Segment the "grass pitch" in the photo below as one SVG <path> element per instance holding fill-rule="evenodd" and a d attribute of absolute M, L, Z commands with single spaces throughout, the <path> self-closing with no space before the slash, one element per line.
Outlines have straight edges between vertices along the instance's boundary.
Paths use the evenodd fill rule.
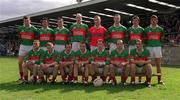
<path fill-rule="evenodd" d="M 40 85 L 41 84 L 36 84 L 18 85 L 15 81 L 19 78 L 18 71 L 18 66 L 17 59 L 15 58 L 0 57 L 0 100 L 180 100 L 180 65 L 178 66 L 167 66 L 167 65 L 162 67 L 163 77 L 163 81 L 165 82 L 165 86 L 157 84 L 157 78 L 155 77 L 152 78 L 152 87 L 148 88 L 142 84 L 133 86 L 129 85 L 123 87 L 119 85 L 114 86 L 108 85 L 108 84 L 101 87 L 94 87 L 91 85 L 86 87 L 81 84 L 73 85 L 63 85 L 59 83 L 53 84 L 55 85 L 50 84 L 46 84 Z M 153 67 L 153 71 L 155 74 L 155 67 Z M 117 77 L 117 78 L 119 82 L 119 77 Z"/>

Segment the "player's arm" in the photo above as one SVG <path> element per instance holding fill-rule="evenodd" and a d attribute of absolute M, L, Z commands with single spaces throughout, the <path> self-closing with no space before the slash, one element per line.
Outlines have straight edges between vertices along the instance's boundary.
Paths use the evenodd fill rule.
<path fill-rule="evenodd" d="M 124 27 L 124 35 L 125 33 L 124 43 L 128 44 L 128 40 L 129 38 L 128 34 L 127 29 L 128 28 Z"/>
<path fill-rule="evenodd" d="M 110 60 L 110 56 L 108 52 L 106 50 L 106 63 L 105 61 L 106 65 L 107 65 L 111 63 Z"/>
<path fill-rule="evenodd" d="M 115 64 L 114 59 L 114 57 L 115 55 L 113 50 L 110 54 L 110 56 L 109 56 L 111 64 Z"/>
<path fill-rule="evenodd" d="M 38 39 L 39 35 L 38 30 L 37 28 L 33 26 L 34 38 L 34 39 Z"/>

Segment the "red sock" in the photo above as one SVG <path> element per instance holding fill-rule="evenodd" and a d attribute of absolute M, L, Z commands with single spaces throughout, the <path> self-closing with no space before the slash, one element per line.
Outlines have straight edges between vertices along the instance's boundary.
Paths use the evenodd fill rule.
<path fill-rule="evenodd" d="M 20 75 L 20 79 L 23 79 L 23 72 L 20 72 L 19 75 Z"/>
<path fill-rule="evenodd" d="M 135 82 L 135 77 L 131 77 L 131 82 Z"/>
<path fill-rule="evenodd" d="M 28 76 L 24 76 L 24 80 L 28 81 Z"/>
<path fill-rule="evenodd" d="M 65 75 L 61 77 L 63 81 L 66 81 L 66 77 L 68 76 Z"/>
<path fill-rule="evenodd" d="M 97 77 L 95 73 L 92 77 L 92 81 L 94 81 Z"/>
<path fill-rule="evenodd" d="M 126 76 L 124 76 L 124 81 L 125 83 L 128 77 Z"/>
<path fill-rule="evenodd" d="M 33 76 L 33 80 L 36 81 L 37 79 L 37 77 L 35 76 Z"/>
<path fill-rule="evenodd" d="M 158 82 L 162 81 L 161 80 L 161 75 L 156 76 L 158 77 Z"/>
<path fill-rule="evenodd" d="M 73 79 L 77 81 L 78 79 L 78 77 L 73 77 L 75 78 Z"/>
<path fill-rule="evenodd" d="M 146 81 L 149 83 L 151 83 L 151 78 L 146 77 Z"/>
<path fill-rule="evenodd" d="M 112 76 L 111 79 L 113 82 L 116 82 L 116 80 L 115 76 Z"/>
<path fill-rule="evenodd" d="M 125 76 L 121 75 L 121 82 L 124 82 L 124 77 Z"/>
<path fill-rule="evenodd" d="M 103 81 L 106 81 L 106 78 L 108 77 L 104 76 L 100 76 Z"/>
<path fill-rule="evenodd" d="M 68 81 L 72 81 L 73 80 L 73 76 L 71 75 L 69 75 L 68 80 Z"/>
<path fill-rule="evenodd" d="M 88 77 L 84 77 L 84 81 L 88 81 Z"/>

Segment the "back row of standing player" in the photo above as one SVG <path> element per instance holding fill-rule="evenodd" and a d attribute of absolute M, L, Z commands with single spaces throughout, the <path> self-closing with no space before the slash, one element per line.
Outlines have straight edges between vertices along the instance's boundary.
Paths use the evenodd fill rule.
<path fill-rule="evenodd" d="M 141 40 L 145 41 L 147 49 L 151 52 L 150 53 L 151 58 L 155 58 L 155 63 L 157 67 L 158 81 L 158 83 L 162 84 L 161 77 L 161 72 L 160 65 L 161 67 L 160 59 L 162 56 L 161 49 L 163 34 L 164 33 L 163 28 L 161 28 L 158 24 L 158 18 L 155 14 L 150 17 L 150 24 L 147 28 L 143 29 L 143 28 L 139 26 L 140 20 L 138 16 L 134 16 L 132 19 L 132 27 L 128 28 L 128 29 L 120 23 L 121 19 L 120 15 L 119 14 L 115 14 L 114 18 L 114 24 L 110 27 L 107 29 L 101 25 L 101 20 L 100 16 L 95 15 L 94 20 L 94 24 L 95 25 L 90 28 L 89 29 L 87 24 L 82 23 L 82 16 L 79 12 L 76 15 L 76 23 L 72 24 L 69 30 L 63 26 L 64 22 L 62 18 L 58 18 L 57 21 L 57 26 L 54 30 L 48 27 L 49 23 L 47 18 L 43 18 L 41 21 L 42 25 L 42 28 L 38 29 L 31 25 L 31 21 L 29 17 L 24 17 L 23 20 L 23 24 L 24 25 L 19 28 L 20 34 L 20 41 L 21 41 L 19 53 L 19 65 L 20 79 L 24 78 L 23 77 L 22 64 L 24 56 L 32 49 L 33 40 L 35 39 L 39 39 L 40 41 L 40 45 L 41 49 L 46 50 L 46 46 L 49 41 L 53 42 L 55 46 L 54 45 L 55 50 L 59 51 L 59 52 L 63 51 L 65 47 L 65 43 L 71 41 L 72 45 L 72 50 L 77 51 L 79 48 L 79 43 L 81 42 L 85 42 L 90 45 L 90 50 L 92 51 L 96 48 L 96 44 L 97 40 L 101 39 L 106 42 L 110 46 L 109 50 L 110 52 L 116 48 L 116 41 L 119 39 L 123 40 L 125 43 L 129 44 L 129 50 L 135 48 L 136 40 L 140 39 Z"/>

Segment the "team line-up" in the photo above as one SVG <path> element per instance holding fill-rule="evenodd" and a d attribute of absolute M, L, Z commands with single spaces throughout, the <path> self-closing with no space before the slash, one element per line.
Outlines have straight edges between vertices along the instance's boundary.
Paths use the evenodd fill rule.
<path fill-rule="evenodd" d="M 64 21 L 61 17 L 57 18 L 57 28 L 53 29 L 48 27 L 49 23 L 47 18 L 43 18 L 41 21 L 42 25 L 42 28 L 38 29 L 31 25 L 31 19 L 26 16 L 23 19 L 23 25 L 19 27 L 20 46 L 18 59 L 19 61 L 19 71 L 20 77 L 19 81 L 24 84 L 28 82 L 28 70 L 30 70 L 31 81 L 41 83 L 44 81 L 44 75 L 48 74 L 52 74 L 52 77 L 50 78 L 50 82 L 54 83 L 56 79 L 58 72 L 60 72 L 63 83 L 78 83 L 78 73 L 82 72 L 82 81 L 84 84 L 88 84 L 88 77 L 91 76 L 93 82 L 97 77 L 98 74 L 105 84 L 108 76 L 109 78 L 109 82 L 116 86 L 117 82 L 115 76 L 116 71 L 121 74 L 121 83 L 125 85 L 128 75 L 132 76 L 131 77 L 131 84 L 135 84 L 135 77 L 136 73 L 140 73 L 145 75 L 146 79 L 145 83 L 149 88 L 151 85 L 152 68 L 151 62 L 151 58 L 154 58 L 157 71 L 158 84 L 163 84 L 161 77 L 161 65 L 160 58 L 162 57 L 161 48 L 163 37 L 164 31 L 162 27 L 158 26 L 158 18 L 155 14 L 150 17 L 150 25 L 145 29 L 139 26 L 140 19 L 137 15 L 132 18 L 132 26 L 127 29 L 127 28 L 120 23 L 121 17 L 119 14 L 115 14 L 113 19 L 115 23 L 107 29 L 101 25 L 101 20 L 100 16 L 95 15 L 94 20 L 94 26 L 88 28 L 88 25 L 82 23 L 82 16 L 79 12 L 76 15 L 76 22 L 71 25 L 70 29 L 64 28 Z M 128 44 L 129 47 L 128 50 L 124 49 L 124 44 Z M 105 50 L 105 46 L 109 46 L 109 51 Z M 90 50 L 86 48 L 88 44 Z"/>

